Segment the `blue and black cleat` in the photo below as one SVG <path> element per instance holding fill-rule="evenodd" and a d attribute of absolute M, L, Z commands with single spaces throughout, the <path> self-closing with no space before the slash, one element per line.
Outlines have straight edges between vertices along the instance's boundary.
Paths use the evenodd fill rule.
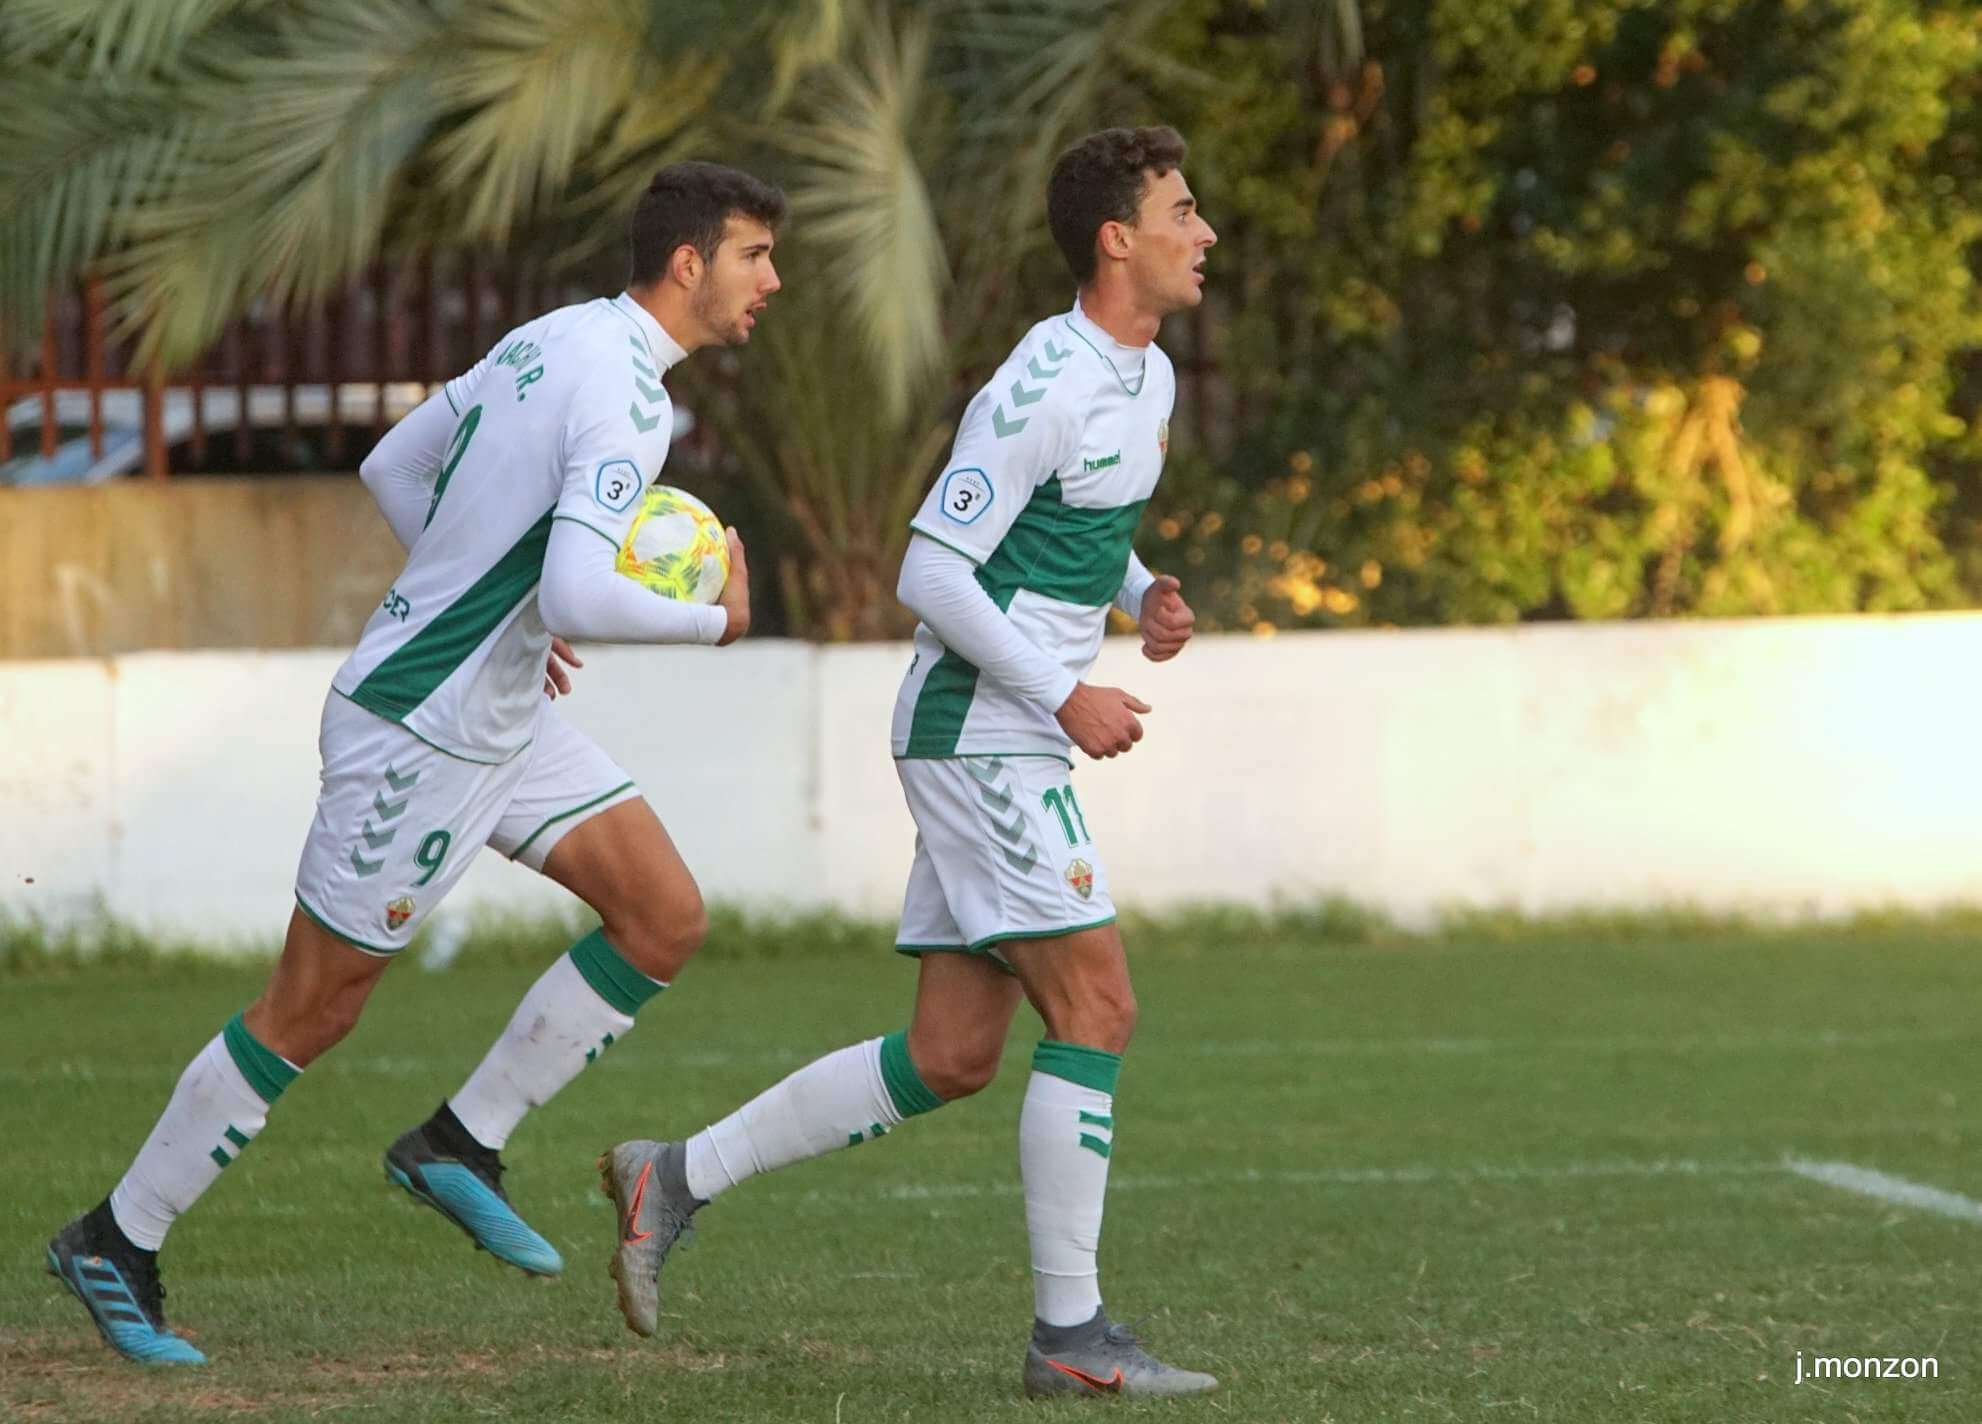
<path fill-rule="evenodd" d="M 500 1183 L 504 1169 L 497 1152 L 476 1142 L 444 1103 L 431 1119 L 401 1135 L 385 1153 L 383 1165 L 387 1179 L 461 1228 L 478 1248 L 534 1276 L 555 1276 L 563 1271 L 563 1262 L 558 1250 L 524 1222 L 511 1205 Z"/>
<path fill-rule="evenodd" d="M 62 1228 L 46 1247 L 46 1266 L 83 1304 L 105 1341 L 125 1359 L 148 1365 L 199 1365 L 207 1362 L 202 1352 L 166 1327 L 162 1305 L 165 1292 L 159 1278 L 155 1252 L 140 1249 L 123 1236 L 105 1203 Z"/>

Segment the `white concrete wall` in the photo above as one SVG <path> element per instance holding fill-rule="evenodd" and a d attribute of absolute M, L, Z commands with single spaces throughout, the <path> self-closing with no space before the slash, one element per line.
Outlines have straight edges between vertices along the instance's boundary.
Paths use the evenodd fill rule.
<path fill-rule="evenodd" d="M 1532 910 L 1674 904 L 1793 913 L 1982 901 L 1982 615 L 1203 638 L 1171 665 L 1143 663 L 1132 640 L 1110 639 L 1094 678 L 1128 687 L 1156 706 L 1134 755 L 1076 769 L 1083 802 L 1122 903 L 1152 907 L 1208 898 L 1262 904 L 1340 893 L 1418 922 L 1447 905 L 1513 905 Z M 270 933 L 287 918 L 295 861 L 315 798 L 317 714 L 341 652 L 134 655 L 105 662 L 0 663 L 0 909 L 66 919 L 99 905 L 142 924 L 216 937 Z M 711 899 L 892 915 L 913 841 L 887 752 L 888 717 L 906 646 L 824 647 L 768 642 L 727 650 L 592 648 L 567 714 L 623 761 L 661 813 Z M 481 857 L 449 908 L 562 904 L 564 892 L 493 856 Z"/>

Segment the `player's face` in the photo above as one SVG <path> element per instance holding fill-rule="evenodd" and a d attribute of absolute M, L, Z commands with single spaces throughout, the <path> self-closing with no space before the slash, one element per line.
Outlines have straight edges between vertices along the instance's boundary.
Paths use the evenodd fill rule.
<path fill-rule="evenodd" d="M 1209 248 L 1217 242 L 1217 235 L 1198 213 L 1195 200 L 1179 169 L 1147 182 L 1139 206 L 1130 259 L 1130 274 L 1136 290 L 1146 305 L 1161 315 L 1196 305 L 1202 300 L 1203 268 Z"/>
<path fill-rule="evenodd" d="M 758 314 L 781 285 L 770 255 L 776 238 L 768 227 L 752 219 L 733 216 L 726 220 L 725 233 L 695 292 L 694 315 L 715 341 L 729 346 L 747 343 Z"/>

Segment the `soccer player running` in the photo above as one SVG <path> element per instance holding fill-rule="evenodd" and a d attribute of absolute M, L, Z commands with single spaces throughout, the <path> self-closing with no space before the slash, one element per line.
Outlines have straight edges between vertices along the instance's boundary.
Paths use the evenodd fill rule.
<path fill-rule="evenodd" d="M 1036 1306 L 1022 1373 L 1027 1394 L 1185 1395 L 1215 1388 L 1215 1378 L 1157 1361 L 1103 1311 L 1096 1260 L 1115 1126 L 1114 1087 L 1137 1011 L 1104 868 L 1070 781 L 1070 742 L 1097 759 L 1131 751 L 1149 707 L 1123 690 L 1082 682 L 1099 649 L 1110 603 L 1139 618 L 1146 657 L 1159 662 L 1181 650 L 1194 621 L 1173 577 L 1152 578 L 1130 541 L 1164 464 L 1174 371 L 1154 341 L 1162 317 L 1200 302 L 1204 258 L 1215 241 L 1180 171 L 1186 147 L 1174 129 L 1096 132 L 1060 155 L 1048 185 L 1049 226 L 1080 288 L 1074 309 L 1035 324 L 966 409 L 948 466 L 915 516 L 898 592 L 921 621 L 893 718 L 893 754 L 918 834 L 896 949 L 920 960 L 910 1027 L 824 1056 L 685 1142 L 622 1142 L 599 1160 L 605 1189 L 619 1207 L 619 1239 L 611 1264 L 623 1316 L 638 1334 L 656 1332 L 660 1265 L 695 1210 L 754 1175 L 882 1135 L 905 1119 L 978 1092 L 992 1080 L 1022 994 L 1044 1020 L 1018 1130 Z"/>
<path fill-rule="evenodd" d="M 459 1226 L 479 1247 L 535 1276 L 560 1272 L 560 1254 L 517 1215 L 502 1188 L 500 1152 L 518 1123 L 633 1027 L 635 1013 L 673 979 L 707 931 L 699 890 L 658 818 L 613 759 L 564 720 L 545 694 L 569 689 L 567 637 L 616 642 L 730 644 L 749 628 L 748 578 L 740 542 L 730 529 L 731 576 L 716 606 L 666 600 L 614 572 L 615 554 L 666 458 L 674 418 L 662 373 L 701 346 L 743 344 L 778 281 L 770 255 L 785 199 L 753 176 L 713 164 L 678 163 L 659 171 L 631 217 L 631 280 L 622 295 L 558 309 L 524 324 L 390 431 L 360 471 L 409 559 L 334 681 L 323 711 L 321 794 L 303 854 L 284 949 L 264 992 L 195 1056 L 129 1169 L 104 1202 L 64 1227 L 47 1246 L 47 1265 L 78 1297 L 111 1347 L 137 1362 L 199 1364 L 204 1355 L 166 1326 L 156 1255 L 172 1225 L 261 1132 L 268 1110 L 296 1076 L 348 1033 L 381 975 L 485 844 L 549 877 L 582 898 L 603 921 L 537 980 L 467 1083 L 385 1152 L 387 1178 Z"/>

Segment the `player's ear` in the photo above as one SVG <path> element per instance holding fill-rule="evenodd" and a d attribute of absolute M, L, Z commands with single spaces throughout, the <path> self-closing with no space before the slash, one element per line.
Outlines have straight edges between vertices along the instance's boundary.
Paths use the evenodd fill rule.
<path fill-rule="evenodd" d="M 1102 255 L 1117 260 L 1126 260 L 1130 254 L 1132 243 L 1127 224 L 1111 220 L 1103 223 L 1097 233 L 1097 244 Z"/>
<path fill-rule="evenodd" d="M 693 244 L 683 243 L 674 250 L 669 263 L 670 274 L 680 285 L 692 287 L 699 279 L 703 265 L 700 253 Z"/>

